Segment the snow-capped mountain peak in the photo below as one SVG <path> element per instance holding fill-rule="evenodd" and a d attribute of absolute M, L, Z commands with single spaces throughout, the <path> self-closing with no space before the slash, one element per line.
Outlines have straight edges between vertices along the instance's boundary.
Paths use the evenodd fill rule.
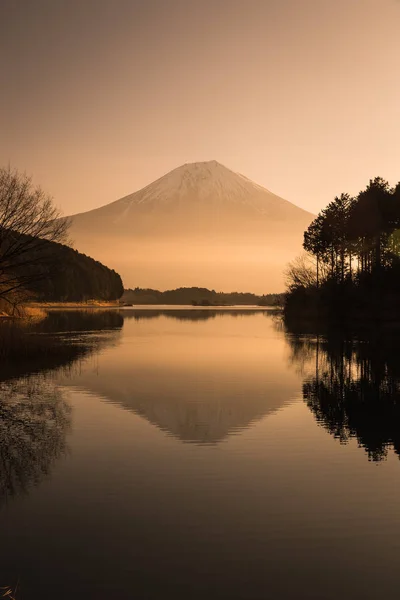
<path fill-rule="evenodd" d="M 286 217 L 286 213 L 291 210 L 305 212 L 298 208 L 242 175 L 233 171 L 216 161 L 187 163 L 173 170 L 142 189 L 113 203 L 114 209 L 118 209 L 115 214 L 116 221 L 126 219 L 132 211 L 139 209 L 159 213 L 165 210 L 169 212 L 184 212 L 194 208 L 198 212 L 209 211 L 210 215 L 213 211 L 230 210 L 232 215 L 236 208 L 241 210 L 246 209 L 253 214 L 275 216 L 280 219 Z"/>
<path fill-rule="evenodd" d="M 303 233 L 313 218 L 311 214 L 276 195 L 242 175 L 214 161 L 187 163 L 169 172 L 140 190 L 100 208 L 72 217 L 71 235 L 77 249 L 92 255 L 121 273 L 127 286 L 156 287 L 163 289 L 190 285 L 224 289 L 257 289 L 252 283 L 262 286 L 262 278 L 269 277 L 266 291 L 283 289 L 283 274 L 286 262 L 294 257 L 301 249 Z"/>

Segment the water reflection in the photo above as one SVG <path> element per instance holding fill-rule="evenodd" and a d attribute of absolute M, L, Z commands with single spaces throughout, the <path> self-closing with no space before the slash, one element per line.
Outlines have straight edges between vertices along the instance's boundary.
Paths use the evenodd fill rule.
<path fill-rule="evenodd" d="M 0 383 L 0 503 L 5 502 L 11 496 L 27 492 L 30 486 L 36 485 L 49 473 L 54 462 L 66 452 L 66 434 L 70 426 L 70 409 L 61 392 L 53 382 L 37 377 L 29 378 Z"/>
<path fill-rule="evenodd" d="M 323 425 L 330 433 L 342 443 L 347 443 L 350 438 L 356 438 L 360 446 L 366 450 L 370 461 L 380 461 L 386 458 L 390 448 L 400 455 L 400 354 L 399 337 L 379 331 L 359 336 L 331 334 L 324 337 L 308 335 L 302 336 L 289 334 L 288 339 L 292 349 L 291 360 L 304 374 L 303 397 L 319 424 Z"/>
<path fill-rule="evenodd" d="M 201 445 L 218 444 L 232 435 L 242 431 L 258 420 L 279 410 L 294 394 L 297 378 L 286 377 L 284 381 L 276 372 L 276 355 L 286 347 L 282 336 L 275 334 L 263 311 L 255 310 L 228 310 L 201 309 L 149 310 L 126 309 L 122 310 L 50 311 L 46 319 L 31 325 L 31 334 L 62 337 L 63 343 L 55 353 L 41 354 L 20 364 L 1 365 L 0 381 L 15 381 L 14 387 L 23 384 L 22 376 L 40 375 L 41 385 L 51 380 L 64 387 L 78 389 L 107 400 L 137 414 L 161 430 L 181 441 Z M 22 388 L 15 392 L 18 407 L 24 395 Z M 95 353 L 96 361 L 88 360 Z"/>
<path fill-rule="evenodd" d="M 57 336 L 57 342 L 52 350 L 51 342 L 43 347 L 49 346 L 50 351 L 40 351 L 22 360 L 3 360 L 0 365 L 0 382 L 37 373 L 47 373 L 55 372 L 61 369 L 68 369 L 89 356 L 107 346 L 117 343 L 123 324 L 123 317 L 116 311 L 81 311 L 74 311 L 51 311 L 42 319 L 34 322 L 27 327 L 27 334 L 32 335 L 44 335 L 49 336 L 50 340 Z"/>
<path fill-rule="evenodd" d="M 36 485 L 45 477 L 49 475 L 55 462 L 64 455 L 67 449 L 66 437 L 71 421 L 71 410 L 55 379 L 62 373 L 72 377 L 81 370 L 84 360 L 106 346 L 115 343 L 116 337 L 123 321 L 118 312 L 106 311 L 95 314 L 86 312 L 51 313 L 43 320 L 31 325 L 29 335 L 42 334 L 61 334 L 69 332 L 62 344 L 58 343 L 54 346 L 54 351 L 39 352 L 25 361 L 3 361 L 0 370 L 0 505 L 13 496 L 28 492 L 29 488 Z M 90 335 L 77 339 L 71 332 L 106 332 L 112 328 L 114 335 L 94 337 Z"/>
<path fill-rule="evenodd" d="M 124 319 L 122 313 L 116 310 L 107 310 L 89 309 L 87 310 L 52 310 L 48 312 L 46 318 L 34 324 L 32 330 L 38 333 L 62 333 L 85 332 L 95 332 L 102 331 L 117 330 L 122 328 Z"/>
<path fill-rule="evenodd" d="M 399 535 L 398 498 L 400 491 L 398 460 L 388 460 L 383 469 L 371 468 L 358 448 L 343 449 L 317 427 L 306 405 L 299 397 L 303 378 L 286 364 L 290 350 L 284 335 L 273 327 L 274 321 L 261 314 L 233 318 L 228 314 L 199 322 L 171 319 L 162 315 L 156 319 L 124 319 L 123 329 L 88 330 L 73 323 L 72 345 L 103 344 L 93 360 L 90 353 L 63 375 L 59 370 L 44 380 L 63 383 L 64 398 L 73 408 L 73 427 L 65 439 L 71 414 L 66 414 L 66 431 L 61 425 L 57 431 L 71 449 L 66 460 L 59 460 L 67 446 L 54 444 L 59 451 L 48 448 L 45 466 L 26 445 L 17 465 L 22 464 L 29 498 L 18 499 L 0 510 L 0 527 L 3 543 L 0 550 L 1 576 L 3 584 L 19 581 L 18 598 L 76 598 L 171 598 L 248 600 L 297 598 L 371 600 L 394 597 L 398 586 L 397 548 Z M 313 336 L 291 336 L 292 357 L 298 370 L 301 361 L 306 383 L 329 380 L 331 362 L 323 344 L 339 348 L 328 351 L 337 363 L 332 368 L 339 382 L 343 354 L 345 379 L 356 381 L 361 377 L 361 353 L 366 351 L 370 372 L 380 371 L 370 351 L 358 345 L 359 358 L 354 358 L 353 342 L 347 342 L 343 353 L 341 341 L 318 341 Z M 17 417 L 11 420 L 9 445 L 12 456 L 6 456 L 5 468 L 20 472 L 12 461 L 20 447 L 13 449 L 13 440 L 18 438 Z M 397 352 L 384 361 L 384 374 L 395 374 Z M 6 479 L 3 489 L 21 490 Z M 255 426 L 249 425 L 263 415 L 270 415 Z M 297 401 L 276 413 L 292 397 Z M 67 330 L 60 334 L 66 342 L 71 338 Z M 31 482 L 42 482 L 32 494 Z M 207 439 L 218 446 L 204 448 Z M 22 402 L 27 402 L 24 387 Z"/>
<path fill-rule="evenodd" d="M 201 445 L 218 444 L 232 435 L 242 431 L 261 418 L 278 410 L 294 395 L 294 378 L 287 376 L 283 382 L 276 369 L 277 358 L 285 347 L 284 338 L 273 331 L 270 320 L 264 319 L 264 311 L 238 310 L 150 310 L 124 309 L 121 313 L 124 318 L 124 333 L 122 343 L 109 352 L 98 357 L 96 370 L 84 369 L 75 377 L 64 377 L 59 381 L 65 386 L 79 388 L 109 401 L 137 414 L 161 430 L 181 441 Z"/>
<path fill-rule="evenodd" d="M 183 309 L 153 309 L 124 309 L 122 312 L 124 318 L 138 320 L 136 321 L 154 319 L 162 317 L 169 319 L 174 319 L 180 321 L 205 321 L 229 315 L 231 317 L 248 316 L 252 316 L 258 313 L 266 313 L 264 309 L 260 310 L 242 309 Z"/>

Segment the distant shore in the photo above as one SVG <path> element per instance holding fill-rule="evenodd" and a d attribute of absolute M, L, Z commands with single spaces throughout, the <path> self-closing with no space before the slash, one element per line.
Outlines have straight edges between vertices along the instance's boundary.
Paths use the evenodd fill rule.
<path fill-rule="evenodd" d="M 232 305 L 207 305 L 203 306 L 201 305 L 179 304 L 136 304 L 132 305 L 121 305 L 120 309 L 143 310 L 180 310 L 184 309 L 196 311 L 207 311 L 217 310 L 221 311 L 226 310 L 226 311 L 233 310 L 258 310 L 263 311 L 275 308 L 271 306 L 249 305 L 242 304 Z"/>
<path fill-rule="evenodd" d="M 249 305 L 206 305 L 174 304 L 122 304 L 117 301 L 109 302 L 92 301 L 90 302 L 47 302 L 27 303 L 23 308 L 47 310 L 90 309 L 113 308 L 118 309 L 160 310 L 158 309 L 169 310 L 185 309 L 196 310 L 238 310 L 236 309 L 263 310 L 275 308 L 271 306 L 264 306 L 248 304 Z"/>

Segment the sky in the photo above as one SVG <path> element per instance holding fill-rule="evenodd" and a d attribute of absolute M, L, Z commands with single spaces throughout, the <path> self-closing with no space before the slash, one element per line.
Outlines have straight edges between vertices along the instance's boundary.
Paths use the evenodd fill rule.
<path fill-rule="evenodd" d="M 259 183 L 282 197 L 315 213 L 343 191 L 355 194 L 378 174 L 393 184 L 400 180 L 400 0 L 84 0 L 0 0 L 0 165 L 27 171 L 67 215 L 101 206 L 136 191 L 182 163 L 215 160 Z"/>

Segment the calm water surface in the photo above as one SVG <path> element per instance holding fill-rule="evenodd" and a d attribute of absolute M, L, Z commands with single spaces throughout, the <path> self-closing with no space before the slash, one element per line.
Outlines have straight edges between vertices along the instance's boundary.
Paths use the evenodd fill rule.
<path fill-rule="evenodd" d="M 18 600 L 45 599 L 230 599 L 390 599 L 399 597 L 400 535 L 400 385 L 400 367 L 397 340 L 325 338 L 286 331 L 270 311 L 157 310 L 129 310 L 53 313 L 35 328 L 41 336 L 57 330 L 71 346 L 71 356 L 62 360 L 37 358 L 33 363 L 2 367 L 0 389 L 0 585 L 19 583 Z"/>

